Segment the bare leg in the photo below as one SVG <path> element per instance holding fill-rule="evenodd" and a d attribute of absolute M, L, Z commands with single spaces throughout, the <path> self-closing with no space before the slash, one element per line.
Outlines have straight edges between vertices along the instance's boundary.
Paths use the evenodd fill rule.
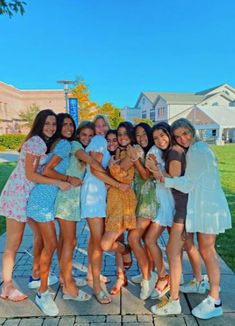
<path fill-rule="evenodd" d="M 41 284 L 39 290 L 40 293 L 47 291 L 48 287 L 48 279 L 50 268 L 52 257 L 57 245 L 57 243 L 55 225 L 53 221 L 49 222 L 43 223 L 38 223 L 39 228 L 43 239 L 43 249 L 41 253 L 40 262 L 40 272 Z"/>
<path fill-rule="evenodd" d="M 201 273 L 202 268 L 201 267 L 201 258 L 199 252 L 194 243 L 194 235 L 193 233 L 189 233 L 188 235 L 187 233 L 187 238 L 184 244 L 184 248 L 186 251 L 188 255 L 193 271 L 194 276 L 195 276 L 198 281 L 202 281 L 203 279 L 203 277 Z"/>
<path fill-rule="evenodd" d="M 100 282 L 100 275 L 102 260 L 102 255 L 103 253 L 100 245 L 102 237 L 104 230 L 104 219 L 100 218 L 88 218 L 87 221 L 90 229 L 90 233 L 92 246 L 92 250 L 90 258 L 91 265 L 93 278 L 93 287 L 95 294 L 98 294 L 102 290 Z"/>
<path fill-rule="evenodd" d="M 60 271 L 63 281 L 63 291 L 65 294 L 69 294 L 72 296 L 77 296 L 78 294 L 78 290 L 72 276 L 72 266 L 73 252 L 76 245 L 76 222 L 72 221 L 69 221 L 58 218 L 58 222 L 60 227 L 60 231 L 61 237 L 63 240 L 63 245 L 61 249 L 61 252 L 59 261 L 60 267 Z"/>
<path fill-rule="evenodd" d="M 167 254 L 169 262 L 170 272 L 170 292 L 171 298 L 176 301 L 179 297 L 179 291 L 180 281 L 182 270 L 182 264 L 181 255 L 184 242 L 182 239 L 182 233 L 184 229 L 184 224 L 178 223 L 173 223 L 170 234 L 170 236 L 167 247 Z"/>
<path fill-rule="evenodd" d="M 159 277 L 164 277 L 166 274 L 166 272 L 163 259 L 162 252 L 157 242 L 158 239 L 164 230 L 166 228 L 156 223 L 151 223 L 145 235 L 144 241 L 146 246 L 150 252 L 154 262 L 155 266 L 157 269 Z"/>
<path fill-rule="evenodd" d="M 142 276 L 144 280 L 149 280 L 151 275 L 151 271 L 149 269 L 149 264 L 147 255 L 141 243 L 141 240 L 145 232 L 151 221 L 149 219 L 141 218 L 137 218 L 137 224 L 136 229 L 132 230 L 129 231 L 128 240 L 129 243 L 134 253 L 137 260 L 142 273 Z"/>
<path fill-rule="evenodd" d="M 11 218 L 7 218 L 6 223 L 6 244 L 3 256 L 3 273 L 4 289 L 7 289 L 7 287 L 13 288 L 12 275 L 17 251 L 22 241 L 22 239 L 25 227 L 25 223 L 19 222 Z"/>
<path fill-rule="evenodd" d="M 209 291 L 210 296 L 217 300 L 219 299 L 219 294 L 220 274 L 220 270 L 218 262 L 216 256 L 215 245 L 216 235 L 211 234 L 207 234 L 199 233 L 198 234 L 199 251 L 204 261 L 206 266 L 206 270 L 209 278 L 210 284 L 210 293 Z"/>
<path fill-rule="evenodd" d="M 33 244 L 33 260 L 32 277 L 35 278 L 39 278 L 40 276 L 40 258 L 43 247 L 43 240 L 39 230 L 38 223 L 31 219 L 28 219 L 28 223 L 33 232 L 34 237 Z"/>
<path fill-rule="evenodd" d="M 117 241 L 120 236 L 125 231 L 124 229 L 118 232 L 114 231 L 106 231 L 103 236 L 101 242 L 101 247 L 103 251 L 114 251 L 120 253 L 126 252 L 125 251 L 125 245 L 122 243 L 118 241 Z"/>

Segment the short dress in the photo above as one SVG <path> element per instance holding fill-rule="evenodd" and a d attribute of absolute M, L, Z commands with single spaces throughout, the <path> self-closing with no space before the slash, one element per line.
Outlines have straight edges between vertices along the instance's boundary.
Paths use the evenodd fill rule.
<path fill-rule="evenodd" d="M 16 167 L 11 174 L 5 186 L 2 191 L 0 199 L 0 214 L 7 217 L 23 223 L 27 222 L 27 218 L 26 209 L 28 199 L 31 191 L 36 184 L 26 178 L 25 171 L 25 163 L 26 153 L 31 154 L 36 156 L 40 156 L 38 171 L 40 171 L 41 167 L 45 162 L 47 155 L 46 156 L 47 147 L 45 143 L 40 136 L 34 136 L 27 140 L 22 146 L 18 162 Z"/>
<path fill-rule="evenodd" d="M 186 168 L 184 176 L 171 178 L 165 178 L 165 183 L 166 187 L 174 188 L 185 193 L 188 193 L 188 198 L 186 224 L 186 232 L 198 232 L 208 234 L 217 234 L 225 232 L 225 230 L 231 228 L 231 216 L 227 201 L 221 186 L 218 168 L 215 155 L 214 154 L 209 147 L 208 144 L 202 141 L 198 141 L 191 145 L 186 154 Z"/>
<path fill-rule="evenodd" d="M 66 191 L 59 190 L 56 198 L 55 207 L 55 212 L 56 210 L 55 216 L 58 218 L 70 221 L 76 221 L 76 222 L 80 221 L 80 187 L 73 187 Z M 78 159 L 75 155 L 78 150 L 84 150 L 83 146 L 77 141 L 71 141 L 71 149 L 70 156 L 69 165 L 66 171 L 66 175 L 67 175 L 79 178 L 83 180 L 86 165 L 80 161 Z"/>
<path fill-rule="evenodd" d="M 108 190 L 107 199 L 107 216 L 105 222 L 105 231 L 113 231 L 118 232 L 124 229 L 132 230 L 136 228 L 136 217 L 135 213 L 137 204 L 136 197 L 134 192 L 131 188 L 126 191 L 122 191 L 117 188 L 110 186 Z M 110 175 L 117 181 L 122 183 L 131 185 L 133 181 L 134 177 L 134 167 L 131 167 L 128 171 L 124 171 L 117 163 L 109 167 Z M 121 161 L 126 155 L 126 151 L 121 151 L 120 156 Z"/>
<path fill-rule="evenodd" d="M 31 193 L 28 201 L 27 210 L 27 217 L 31 218 L 37 222 L 43 223 L 53 221 L 55 217 L 55 202 L 59 187 L 53 185 L 43 184 L 37 184 L 33 189 Z M 55 155 L 60 156 L 61 160 L 55 168 L 55 172 L 56 171 L 64 175 L 69 164 L 69 156 L 71 148 L 71 145 L 69 141 L 62 138 L 56 145 L 52 152 L 48 153 L 47 162 Z"/>
<path fill-rule="evenodd" d="M 137 202 L 136 213 L 136 217 L 139 218 L 144 218 L 152 220 L 155 219 L 159 205 L 156 198 L 155 180 L 151 177 L 150 177 L 146 180 L 143 179 L 137 169 L 135 167 L 134 184 L 134 191 L 136 195 Z M 141 159 L 143 166 L 145 162 L 144 154 L 144 150 Z"/>
<path fill-rule="evenodd" d="M 89 164 L 86 168 L 86 172 L 81 189 L 81 218 L 106 218 L 106 200 L 107 192 L 105 183 L 93 175 L 91 171 Z M 89 145 L 87 146 L 85 151 L 88 153 L 93 152 L 101 153 L 103 155 L 101 164 L 104 169 L 106 169 L 108 165 L 110 159 L 110 155 L 107 149 L 107 142 L 105 138 L 100 135 L 95 135 L 92 139 Z"/>
<path fill-rule="evenodd" d="M 173 196 L 170 190 L 165 187 L 164 184 L 160 183 L 161 182 L 156 181 L 156 198 L 159 205 L 155 219 L 152 221 L 160 225 L 165 227 L 169 226 L 170 227 L 172 226 L 175 209 L 175 205 Z M 164 171 L 165 169 L 165 163 L 162 158 L 162 153 L 160 149 L 158 149 L 155 145 L 151 147 L 151 148 L 147 154 L 147 157 L 149 154 L 153 154 L 156 158 L 161 170 Z"/>
<path fill-rule="evenodd" d="M 185 224 L 185 221 L 187 212 L 187 208 L 188 194 L 186 194 L 173 188 L 171 190 L 174 198 L 175 204 L 175 209 L 174 222 L 177 223 Z M 166 172 L 169 174 L 169 166 L 171 161 L 176 160 L 174 161 L 179 161 L 181 164 L 181 176 L 183 176 L 185 172 L 186 164 L 186 154 L 184 149 L 178 145 L 174 145 L 170 151 L 168 153 L 166 158 L 165 167 Z"/>

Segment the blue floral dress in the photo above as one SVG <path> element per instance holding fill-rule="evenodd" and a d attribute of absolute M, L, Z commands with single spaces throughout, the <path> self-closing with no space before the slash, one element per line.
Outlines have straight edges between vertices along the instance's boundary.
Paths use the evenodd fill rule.
<path fill-rule="evenodd" d="M 55 200 L 59 189 L 57 186 L 45 184 L 37 184 L 33 189 L 31 193 L 28 201 L 27 210 L 27 216 L 38 222 L 46 222 L 53 221 L 55 216 Z M 55 167 L 56 171 L 64 175 L 69 164 L 69 157 L 71 148 L 71 144 L 68 140 L 62 139 L 56 145 L 52 152 L 49 152 L 47 162 L 55 155 L 59 156 L 61 159 L 60 163 Z"/>

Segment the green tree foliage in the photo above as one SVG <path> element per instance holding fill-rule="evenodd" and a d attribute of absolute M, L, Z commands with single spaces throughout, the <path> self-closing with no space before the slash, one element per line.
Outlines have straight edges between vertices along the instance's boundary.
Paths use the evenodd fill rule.
<path fill-rule="evenodd" d="M 23 126 L 31 128 L 32 125 L 35 118 L 37 114 L 40 110 L 38 105 L 34 103 L 24 111 L 21 111 L 19 114 L 19 116 L 24 122 Z"/>
<path fill-rule="evenodd" d="M 148 118 L 134 118 L 134 124 L 136 125 L 141 122 L 145 122 L 146 123 L 150 126 L 152 127 L 154 124 L 154 122 Z"/>
<path fill-rule="evenodd" d="M 8 1 L 4 0 L 0 0 L 0 15 L 4 15 L 5 14 L 9 16 L 11 18 L 15 13 L 19 13 L 22 15 L 23 15 L 25 11 L 25 6 L 28 4 L 24 1 L 16 0 Z"/>

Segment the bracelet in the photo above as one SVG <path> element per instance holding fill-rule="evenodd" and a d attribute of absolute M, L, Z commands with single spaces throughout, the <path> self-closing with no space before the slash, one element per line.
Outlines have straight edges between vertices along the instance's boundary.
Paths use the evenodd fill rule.
<path fill-rule="evenodd" d="M 134 159 L 130 158 L 131 161 L 134 162 L 138 160 L 140 158 L 138 157 Z"/>

